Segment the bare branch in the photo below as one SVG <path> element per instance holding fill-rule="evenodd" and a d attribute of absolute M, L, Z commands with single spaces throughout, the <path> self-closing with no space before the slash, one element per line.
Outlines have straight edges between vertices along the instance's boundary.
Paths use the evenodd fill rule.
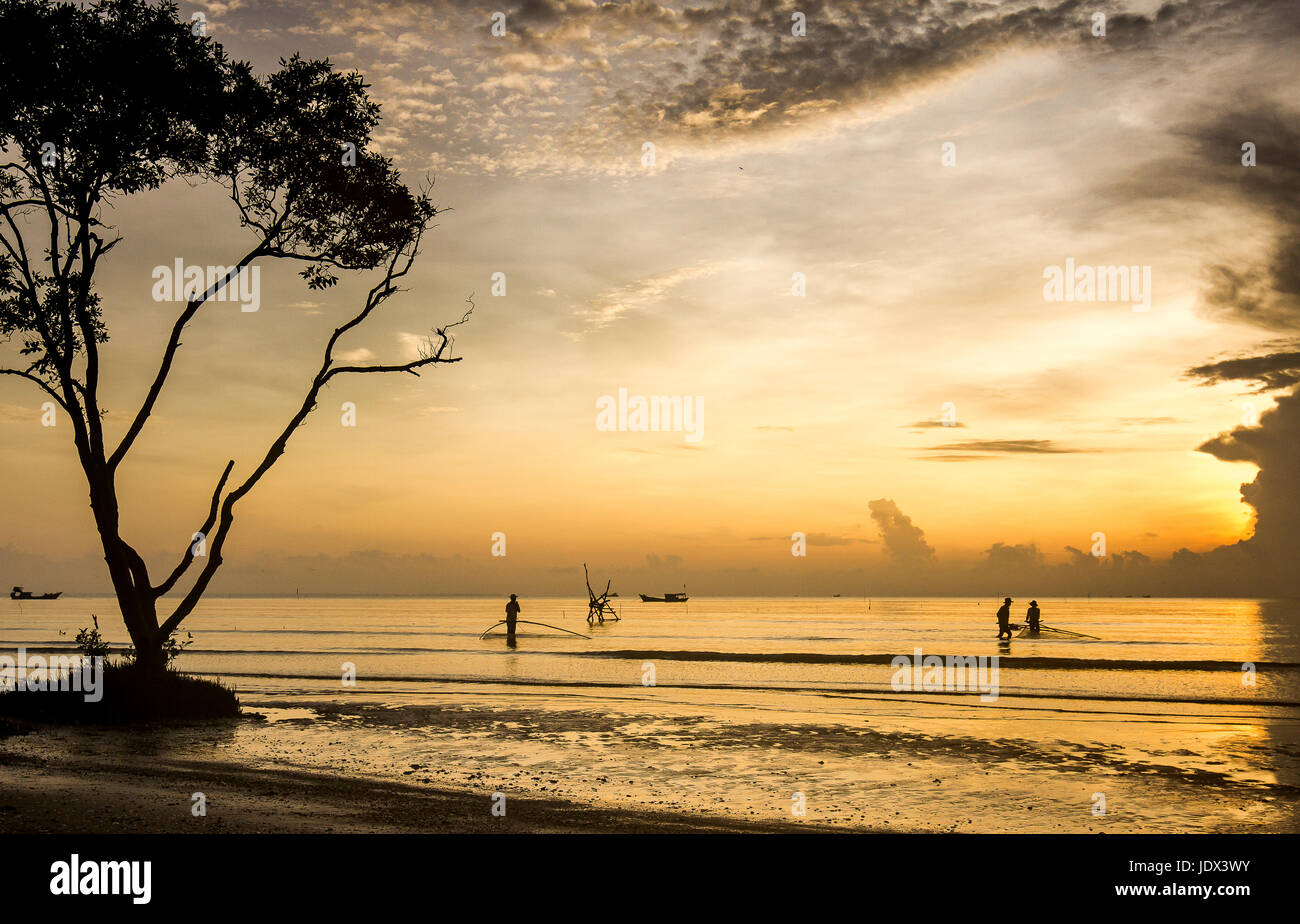
<path fill-rule="evenodd" d="M 217 521 L 221 494 L 235 463 L 231 459 L 227 464 L 213 492 L 209 515 L 197 532 L 207 536 Z M 180 562 L 166 580 L 152 591 L 155 599 L 167 594 L 188 569 L 194 560 L 193 540 L 187 546 L 185 554 Z"/>
<path fill-rule="evenodd" d="M 3 204 L 7 207 L 17 209 L 30 206 L 46 207 L 46 203 L 42 199 L 28 198 L 24 199 L 9 200 Z M 55 212 L 66 218 L 74 220 L 78 217 L 60 203 L 55 202 L 50 204 Z M 104 226 L 97 219 L 91 218 L 89 223 L 93 226 Z"/>
<path fill-rule="evenodd" d="M 71 413 L 63 398 L 46 382 L 28 371 L 4 368 L 6 369 L 0 369 L 0 375 L 10 375 L 20 377 L 28 380 L 36 384 L 52 397 L 57 404 L 66 412 Z"/>
<path fill-rule="evenodd" d="M 412 361 L 404 364 L 336 367 L 330 370 L 326 375 L 323 384 L 336 375 L 362 373 L 381 373 L 404 372 L 419 377 L 419 373 L 414 370 L 436 363 L 450 363 L 459 362 L 460 358 L 441 359 L 429 357 Z"/>
<path fill-rule="evenodd" d="M 190 300 L 175 322 L 161 361 L 160 367 L 141 406 L 123 438 L 108 460 L 109 470 L 116 470 L 138 436 L 152 412 L 169 374 L 177 351 L 181 344 L 181 336 L 185 328 L 205 302 L 217 294 L 245 267 L 265 253 L 266 238 L 247 254 L 219 280 L 215 281 L 199 298 Z"/>
<path fill-rule="evenodd" d="M 408 272 L 419 249 L 422 229 L 403 247 L 397 249 L 389 261 L 383 277 L 368 293 L 361 311 L 334 331 L 325 348 L 322 363 L 298 410 L 270 446 L 260 462 L 244 481 L 228 493 L 221 505 L 219 523 L 208 547 L 208 559 L 191 588 L 159 630 L 165 637 L 174 631 L 195 607 L 222 563 L 222 549 L 234 519 L 234 506 L 252 489 L 283 454 L 291 437 L 315 408 L 320 391 L 334 375 L 352 372 L 413 372 L 422 366 L 459 361 L 443 356 L 450 340 L 447 330 L 465 322 L 473 311 L 473 303 L 458 322 L 436 330 L 442 341 L 431 354 L 401 365 L 360 367 L 350 366 L 332 368 L 333 351 L 340 337 L 363 322 L 380 305 L 398 290 L 393 282 Z"/>

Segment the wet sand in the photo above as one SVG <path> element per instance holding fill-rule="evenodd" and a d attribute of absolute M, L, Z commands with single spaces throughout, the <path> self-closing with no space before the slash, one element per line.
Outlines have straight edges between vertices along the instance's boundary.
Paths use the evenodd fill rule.
<path fill-rule="evenodd" d="M 825 827 L 694 817 L 682 814 L 589 807 L 557 799 L 507 797 L 505 817 L 493 816 L 491 794 L 289 768 L 251 767 L 220 759 L 161 757 L 152 748 L 159 738 L 173 735 L 191 742 L 222 729 L 223 723 L 142 730 L 82 728 L 36 729 L 27 734 L 0 738 L 0 833 L 103 834 L 144 833 L 401 833 L 405 834 L 568 833 L 663 834 L 728 833 L 790 833 L 834 830 Z M 207 815 L 194 816 L 192 797 L 198 791 L 207 797 Z"/>
<path fill-rule="evenodd" d="M 711 690 L 707 708 L 654 691 L 632 691 L 623 698 L 476 688 L 394 704 L 376 695 L 312 701 L 296 696 L 251 697 L 240 720 L 161 727 L 48 727 L 0 740 L 0 831 L 68 833 L 165 832 L 447 832 L 778 832 L 811 830 L 998 833 L 1180 833 L 1295 831 L 1300 787 L 1245 760 L 1196 762 L 1186 743 L 1218 735 L 1224 756 L 1255 740 L 1259 719 L 1217 714 L 1217 706 L 1174 720 L 1169 715 L 1075 716 L 1051 708 L 1035 719 L 1021 707 L 965 706 L 966 718 L 954 718 L 952 705 L 851 699 L 838 717 L 762 707 L 745 691 L 726 709 Z M 1057 739 L 1078 718 L 1085 722 L 1093 743 Z M 194 792 L 206 794 L 208 815 L 195 818 L 189 809 Z M 506 817 L 492 815 L 493 794 L 506 795 Z M 792 796 L 806 800 L 805 815 L 793 817 Z M 1092 812 L 1097 792 L 1105 793 L 1105 815 Z M 1143 750 L 1121 744 L 1136 737 L 1149 743 Z"/>

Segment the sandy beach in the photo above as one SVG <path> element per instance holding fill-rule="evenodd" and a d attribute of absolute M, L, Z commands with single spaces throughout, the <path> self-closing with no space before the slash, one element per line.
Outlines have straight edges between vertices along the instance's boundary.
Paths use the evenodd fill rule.
<path fill-rule="evenodd" d="M 1070 718 L 1054 708 L 1035 720 L 1019 708 L 1000 711 L 941 700 L 932 704 L 853 698 L 838 715 L 800 713 L 783 704 L 721 704 L 718 690 L 693 704 L 684 690 L 628 691 L 621 698 L 470 686 L 396 706 L 366 693 L 328 699 L 249 695 L 240 720 L 140 727 L 42 727 L 0 739 L 0 831 L 59 833 L 191 833 L 784 832 L 793 830 L 997 833 L 1276 833 L 1294 831 L 1300 811 L 1300 788 L 1286 775 L 1232 769 L 1212 758 L 1199 768 L 1187 746 L 1195 736 L 1236 740 L 1246 726 L 1217 707 L 1174 722 L 1159 714 L 1124 717 L 1111 742 L 1054 744 L 1063 720 L 1100 730 L 1095 713 Z M 1160 735 L 1185 764 L 1176 768 L 1121 744 L 1125 735 Z M 205 794 L 206 816 L 191 814 L 193 793 Z M 505 818 L 491 813 L 496 792 L 506 795 Z M 1106 813 L 1093 813 L 1096 792 L 1105 793 Z M 1292 723 L 1280 719 L 1257 727 L 1281 731 Z"/>
<path fill-rule="evenodd" d="M 437 786 L 287 768 L 252 768 L 226 760 L 159 756 L 151 745 L 168 733 L 193 741 L 221 731 L 212 725 L 127 731 L 106 729 L 37 729 L 27 734 L 0 738 L 0 834 L 56 834 L 197 833 L 252 834 L 393 833 L 406 834 L 571 833 L 668 834 L 711 833 L 787 833 L 834 830 L 828 827 L 704 818 L 666 812 L 600 809 L 555 799 L 509 798 L 505 817 L 492 816 L 490 793 L 449 790 Z M 206 817 L 192 815 L 192 793 L 203 792 L 210 798 Z"/>

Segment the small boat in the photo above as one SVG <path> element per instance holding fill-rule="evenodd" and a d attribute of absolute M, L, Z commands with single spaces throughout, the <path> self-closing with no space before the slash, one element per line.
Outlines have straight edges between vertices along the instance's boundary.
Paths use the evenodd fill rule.
<path fill-rule="evenodd" d="M 59 598 L 62 592 L 56 592 L 37 595 L 18 586 L 14 586 L 11 591 L 10 598 L 14 600 L 53 600 Z"/>
<path fill-rule="evenodd" d="M 670 603 L 687 602 L 689 598 L 685 592 L 679 593 L 666 593 L 661 597 L 655 597 L 644 594 L 639 595 L 642 602 L 663 602 Z"/>

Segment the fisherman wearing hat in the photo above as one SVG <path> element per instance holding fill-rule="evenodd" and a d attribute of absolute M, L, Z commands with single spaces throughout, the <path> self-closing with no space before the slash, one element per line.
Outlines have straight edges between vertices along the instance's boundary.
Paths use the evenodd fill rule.
<path fill-rule="evenodd" d="M 998 639 L 1002 641 L 1004 634 L 1008 640 L 1012 638 L 1012 632 L 1010 626 L 1010 606 L 1013 601 L 1010 597 L 1006 597 L 1003 604 L 997 611 L 997 615 L 999 630 Z"/>
<path fill-rule="evenodd" d="M 1035 635 L 1039 634 L 1040 622 L 1040 608 L 1035 600 L 1032 599 L 1027 611 L 1027 624 L 1031 633 Z"/>
<path fill-rule="evenodd" d="M 516 625 L 521 607 L 517 601 L 517 595 L 512 593 L 505 609 L 506 613 L 507 639 L 507 646 L 513 648 L 517 646 L 516 637 Z"/>

